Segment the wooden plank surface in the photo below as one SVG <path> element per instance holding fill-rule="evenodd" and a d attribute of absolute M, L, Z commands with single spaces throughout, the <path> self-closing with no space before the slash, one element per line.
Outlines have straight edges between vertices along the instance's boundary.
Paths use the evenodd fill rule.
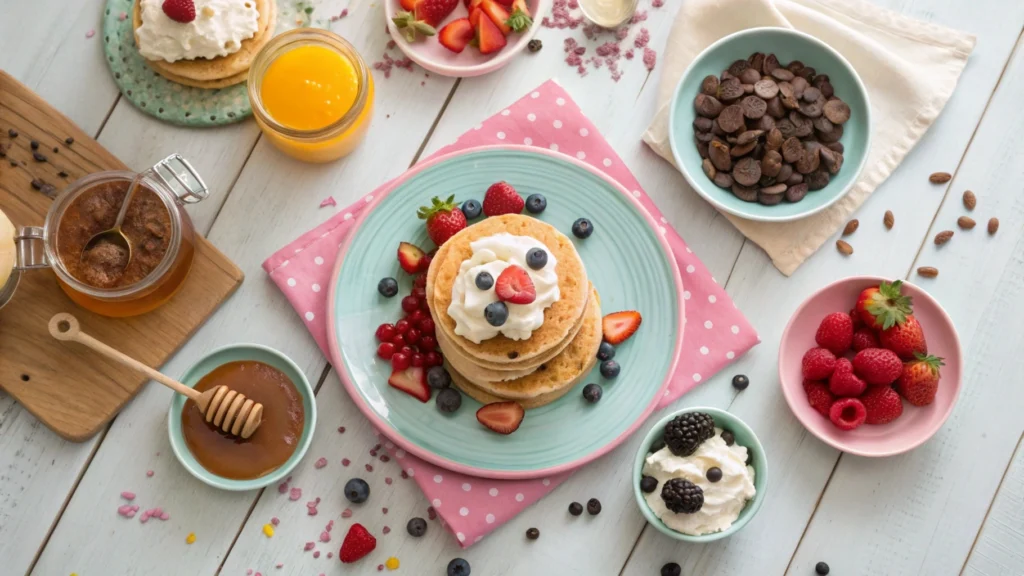
<path fill-rule="evenodd" d="M 1019 574 L 1024 563 L 1024 451 L 1018 441 L 1018 448 L 1014 459 L 1002 480 L 1001 488 L 991 507 L 985 524 L 962 573 L 969 576 L 1012 576 Z"/>

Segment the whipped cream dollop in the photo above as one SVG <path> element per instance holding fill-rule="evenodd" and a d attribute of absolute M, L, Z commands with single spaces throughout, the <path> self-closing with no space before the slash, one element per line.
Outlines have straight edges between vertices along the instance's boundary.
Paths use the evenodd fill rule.
<path fill-rule="evenodd" d="M 528 339 L 532 333 L 543 325 L 545 310 L 560 299 L 555 257 L 543 243 L 532 237 L 501 233 L 481 238 L 471 243 L 472 257 L 463 261 L 452 287 L 452 301 L 447 312 L 456 322 L 455 333 L 477 344 L 500 334 L 514 340 Z M 501 326 L 493 326 L 486 320 L 484 312 L 488 304 L 498 301 L 493 284 L 488 290 L 482 290 L 476 286 L 476 276 L 482 272 L 488 272 L 496 283 L 501 273 L 513 264 L 527 271 L 536 289 L 536 299 L 530 304 L 506 304 L 509 312 L 506 322 Z M 527 264 L 526 253 L 533 248 L 542 248 L 548 253 L 547 264 L 540 270 L 531 269 Z"/>
<path fill-rule="evenodd" d="M 186 59 L 206 58 L 210 59 L 235 53 L 241 48 L 242 41 L 253 37 L 258 30 L 259 14 L 254 0 L 195 0 L 196 18 L 190 23 L 181 23 L 173 20 L 164 13 L 162 8 L 163 0 L 141 0 L 141 11 L 142 23 L 137 30 L 140 54 L 149 60 L 163 60 L 170 62 Z"/>
<path fill-rule="evenodd" d="M 666 447 L 647 456 L 642 473 L 658 480 L 658 489 L 644 496 L 652 511 L 671 529 L 689 535 L 703 535 L 727 529 L 738 517 L 745 505 L 756 493 L 754 482 L 755 470 L 746 464 L 747 449 L 735 443 L 729 447 L 721 437 L 722 429 L 716 428 L 716 435 L 702 443 L 693 455 L 682 457 L 676 456 Z M 671 478 L 680 478 L 688 480 L 703 490 L 704 502 L 700 510 L 693 514 L 675 513 L 667 508 L 661 496 L 661 487 Z M 712 466 L 722 470 L 722 480 L 710 483 L 705 474 Z"/>

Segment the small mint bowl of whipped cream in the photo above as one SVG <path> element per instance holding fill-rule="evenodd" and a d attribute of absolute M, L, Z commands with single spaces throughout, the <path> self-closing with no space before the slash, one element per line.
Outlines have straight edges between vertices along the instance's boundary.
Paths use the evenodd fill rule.
<path fill-rule="evenodd" d="M 708 407 L 693 407 L 672 412 L 656 423 L 643 440 L 634 461 L 633 486 L 636 501 L 647 522 L 670 538 L 693 543 L 707 543 L 727 537 L 743 528 L 759 510 L 764 499 L 767 483 L 767 460 L 763 447 L 750 427 L 736 416 L 720 409 Z"/>

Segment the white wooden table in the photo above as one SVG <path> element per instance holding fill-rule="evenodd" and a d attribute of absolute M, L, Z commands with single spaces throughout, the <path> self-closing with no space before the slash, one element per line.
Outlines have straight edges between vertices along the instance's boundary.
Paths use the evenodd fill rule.
<path fill-rule="evenodd" d="M 287 352 L 319 386 L 320 430 L 292 482 L 323 501 L 318 517 L 271 490 L 226 494 L 195 481 L 176 463 L 167 442 L 165 416 L 170 392 L 151 384 L 98 436 L 80 445 L 62 441 L 10 399 L 0 394 L 0 574 L 107 576 L 227 574 L 370 574 L 390 554 L 401 559 L 403 574 L 441 575 L 451 557 L 468 558 L 476 575 L 655 575 L 666 561 L 680 562 L 686 575 L 808 575 L 821 559 L 837 574 L 1024 575 L 1024 385 L 1024 183 L 1024 50 L 1021 45 L 1024 3 L 1012 0 L 879 0 L 880 4 L 912 16 L 977 34 L 978 46 L 944 114 L 896 172 L 860 210 L 855 255 L 844 259 L 828 244 L 789 279 L 684 184 L 682 177 L 643 146 L 639 137 L 653 113 L 658 77 L 634 61 L 618 84 L 599 72 L 582 79 L 563 63 L 561 31 L 543 29 L 544 51 L 488 76 L 459 81 L 397 70 L 386 80 L 378 76 L 377 110 L 368 139 L 352 157 L 327 166 L 303 165 L 285 158 L 261 138 L 253 121 L 213 130 L 188 130 L 157 122 L 120 98 L 103 61 L 100 43 L 85 32 L 99 28 L 103 0 L 0 0 L 0 66 L 28 84 L 130 165 L 141 170 L 173 150 L 193 160 L 215 193 L 191 213 L 198 228 L 245 270 L 246 282 L 164 369 L 179 374 L 208 348 L 242 339 L 264 343 Z M 421 540 L 406 536 L 404 523 L 429 505 L 392 462 L 363 475 L 371 484 L 375 502 L 389 507 L 390 514 L 360 512 L 358 519 L 380 537 L 372 559 L 345 568 L 325 550 L 337 550 L 346 525 L 340 518 L 342 482 L 367 461 L 375 437 L 298 318 L 259 267 L 266 256 L 333 213 L 317 204 L 330 193 L 344 206 L 552 76 L 560 79 L 758 330 L 764 342 L 730 368 L 679 400 L 680 405 L 711 404 L 737 413 L 758 432 L 772 463 L 771 487 L 763 511 L 743 532 L 710 546 L 679 545 L 645 526 L 629 487 L 630 463 L 640 435 L 577 474 L 548 497 L 466 552 L 435 524 Z M 807 433 L 786 407 L 776 379 L 776 349 L 783 325 L 796 305 L 817 288 L 840 277 L 867 273 L 914 279 L 940 300 L 956 322 L 967 360 L 962 394 L 953 416 L 930 442 L 908 454 L 883 460 L 842 455 Z M 331 26 L 372 61 L 386 50 L 380 2 L 329 0 L 318 7 L 321 14 L 351 13 Z M 937 250 L 930 239 L 963 212 L 959 196 L 968 187 L 977 193 L 979 227 Z M 141 524 L 116 515 L 121 490 L 133 490 L 143 505 L 162 506 L 172 519 Z M 670 0 L 647 21 L 652 46 L 661 51 L 679 0 Z M 566 504 L 594 496 L 603 501 L 603 514 L 589 522 L 569 521 Z M 317 536 L 329 517 L 340 524 L 319 560 L 301 548 Z M 955 174 L 947 187 L 928 185 L 927 174 L 941 170 Z M 734 373 L 748 373 L 752 386 L 739 394 L 728 383 Z M 940 268 L 937 280 L 920 280 L 912 272 L 921 264 Z M 983 223 L 994 214 L 1002 223 L 996 239 L 987 238 Z M 281 520 L 272 540 L 260 532 L 272 516 Z M 883 234 L 882 213 L 895 212 L 896 228 Z M 529 543 L 522 534 L 530 526 L 541 528 L 541 539 Z M 331 461 L 322 471 L 312 467 L 318 455 Z M 338 463 L 347 456 L 355 464 L 345 471 Z"/>

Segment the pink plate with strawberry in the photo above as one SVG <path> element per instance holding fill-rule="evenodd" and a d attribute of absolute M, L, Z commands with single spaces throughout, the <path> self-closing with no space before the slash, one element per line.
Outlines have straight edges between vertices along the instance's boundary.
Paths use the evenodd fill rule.
<path fill-rule="evenodd" d="M 783 332 L 779 353 L 779 377 L 785 399 L 798 420 L 818 438 L 837 449 L 860 456 L 881 457 L 903 453 L 922 445 L 941 428 L 955 406 L 960 390 L 962 370 L 962 350 L 953 322 L 936 300 L 914 284 L 866 275 L 842 279 L 819 290 L 799 306 Z"/>
<path fill-rule="evenodd" d="M 542 15 L 551 11 L 552 0 L 384 0 L 389 32 L 394 41 L 406 56 L 422 67 L 437 74 L 454 77 L 470 77 L 482 75 L 500 69 L 525 48 L 541 26 Z"/>

